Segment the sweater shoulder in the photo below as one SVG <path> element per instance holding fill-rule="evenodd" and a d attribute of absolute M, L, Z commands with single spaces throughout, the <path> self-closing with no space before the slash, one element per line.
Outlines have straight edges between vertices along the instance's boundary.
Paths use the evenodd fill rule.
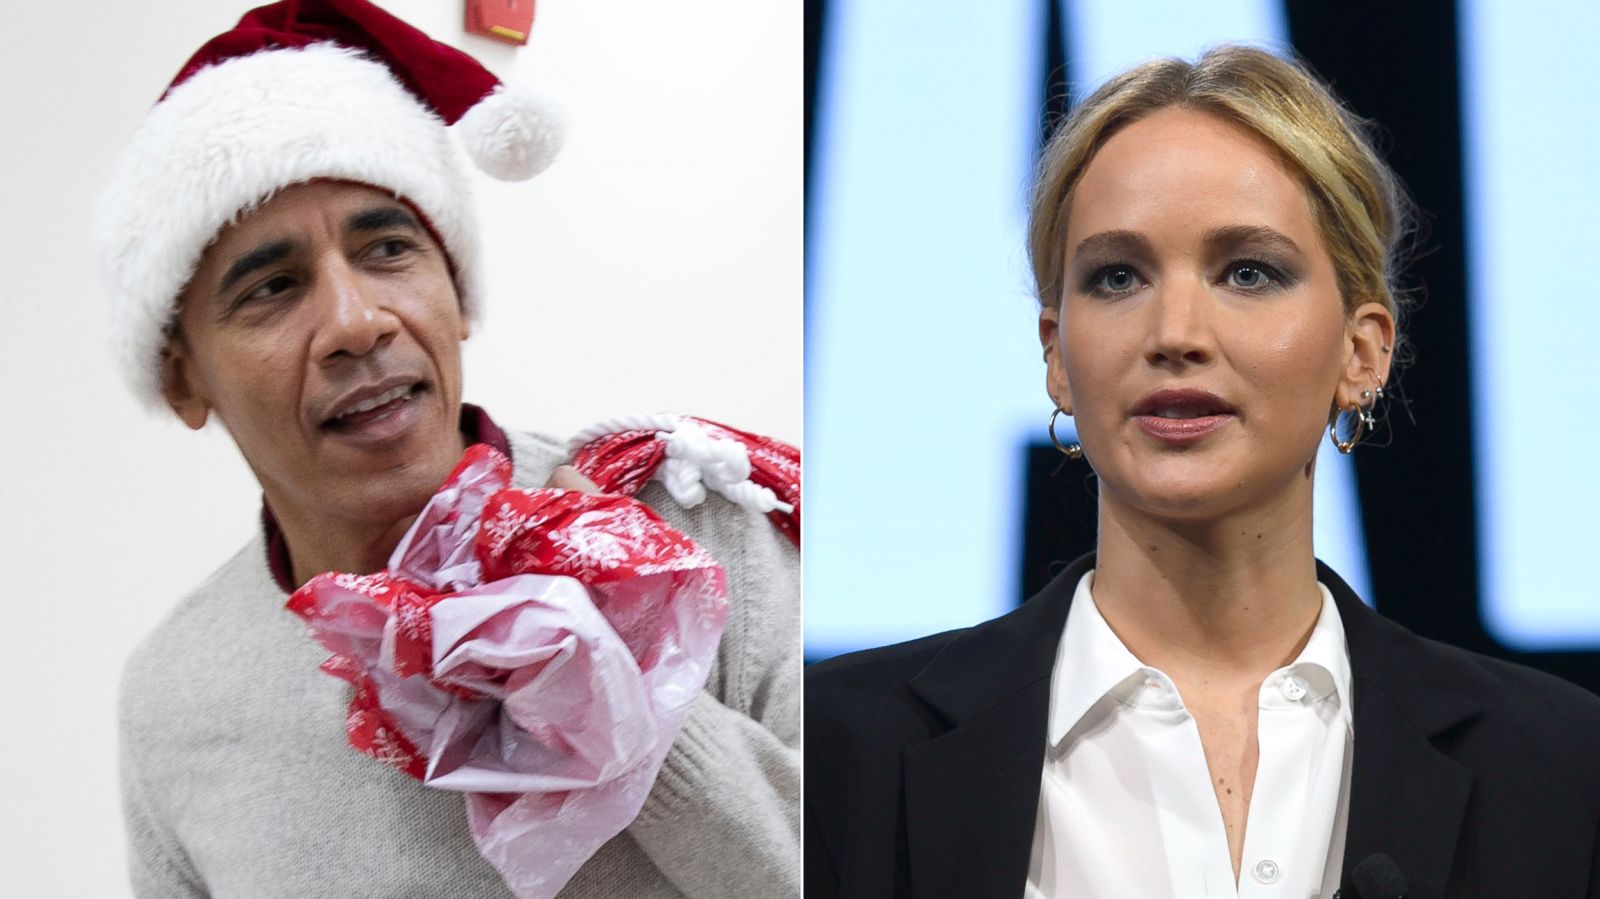
<path fill-rule="evenodd" d="M 225 617 L 228 598 L 239 596 L 242 586 L 264 579 L 271 582 L 262 538 L 258 535 L 182 597 L 136 645 L 125 666 L 125 678 L 148 676 L 179 661 L 168 652 L 176 645 L 186 644 L 201 636 L 214 635 L 219 618 Z"/>
<path fill-rule="evenodd" d="M 512 452 L 513 480 L 516 486 L 523 488 L 536 488 L 542 486 L 556 467 L 567 461 L 569 455 L 564 441 L 552 436 L 536 432 L 507 430 L 506 435 Z"/>
<path fill-rule="evenodd" d="M 223 676 L 243 665 L 280 665 L 282 653 L 267 653 L 265 642 L 296 631 L 297 621 L 282 607 L 287 598 L 274 581 L 267 563 L 263 539 L 258 534 L 196 587 L 186 594 L 133 649 L 123 666 L 119 703 L 120 717 L 125 733 L 151 721 L 158 726 L 175 709 L 204 701 L 212 685 L 227 679 Z"/>

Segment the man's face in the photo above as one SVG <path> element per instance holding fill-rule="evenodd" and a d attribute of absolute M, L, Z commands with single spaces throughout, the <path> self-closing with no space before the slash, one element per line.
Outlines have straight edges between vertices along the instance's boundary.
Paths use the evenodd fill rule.
<path fill-rule="evenodd" d="M 330 516 L 358 522 L 389 522 L 416 512 L 452 469 L 463 447 L 458 427 L 461 392 L 460 343 L 467 335 L 445 254 L 409 206 L 378 190 L 341 182 L 315 182 L 287 188 L 218 234 L 180 298 L 179 331 L 169 345 L 162 379 L 169 404 L 190 427 L 199 428 L 213 412 L 224 422 L 278 514 Z"/>

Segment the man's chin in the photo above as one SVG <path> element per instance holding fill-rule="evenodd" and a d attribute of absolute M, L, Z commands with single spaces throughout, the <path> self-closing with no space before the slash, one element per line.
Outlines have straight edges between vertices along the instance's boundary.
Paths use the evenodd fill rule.
<path fill-rule="evenodd" d="M 455 461 L 441 456 L 437 462 L 425 464 L 420 460 L 384 472 L 357 478 L 346 479 L 327 485 L 325 513 L 348 522 L 362 522 L 365 527 L 389 528 L 403 521 L 407 524 L 419 513 L 449 476 Z M 394 536 L 398 537 L 405 529 L 401 526 Z"/>
<path fill-rule="evenodd" d="M 320 427 L 306 442 L 291 448 L 276 440 L 269 447 L 239 445 L 276 513 L 303 522 L 342 522 L 368 529 L 416 514 L 445 481 L 461 457 L 464 446 L 458 414 L 452 417 L 435 391 L 422 391 L 393 406 L 348 422 Z"/>

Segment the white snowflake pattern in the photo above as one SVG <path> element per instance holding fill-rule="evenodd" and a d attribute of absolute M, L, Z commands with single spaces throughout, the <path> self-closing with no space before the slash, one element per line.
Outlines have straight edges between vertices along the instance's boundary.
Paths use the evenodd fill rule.
<path fill-rule="evenodd" d="M 650 560 L 659 557 L 663 549 L 662 530 L 661 525 L 644 512 L 640 506 L 630 504 L 619 507 L 606 518 L 605 527 L 637 553 Z"/>
<path fill-rule="evenodd" d="M 659 553 L 660 557 L 652 561 L 638 564 L 635 569 L 640 576 L 710 568 L 718 564 L 710 554 L 696 544 L 690 544 L 686 547 L 674 547 L 671 552 Z"/>
<path fill-rule="evenodd" d="M 493 554 L 502 553 L 507 543 L 531 523 L 536 527 L 539 522 L 535 517 L 516 511 L 509 502 L 502 502 L 496 510 L 494 516 L 484 521 L 482 527 L 484 532 L 489 535 L 491 542 L 490 549 Z"/>
<path fill-rule="evenodd" d="M 784 500 L 793 503 L 799 496 L 799 485 L 801 471 L 799 463 L 787 456 L 766 447 L 756 447 L 749 450 L 753 461 L 760 461 L 764 466 L 775 470 L 782 479 L 781 489 L 775 491 Z"/>
<path fill-rule="evenodd" d="M 694 626 L 703 632 L 709 632 L 718 627 L 721 620 L 721 611 L 726 602 L 726 597 L 716 578 L 708 575 L 687 586 L 688 595 L 684 600 L 689 602 L 693 616 Z"/>
<path fill-rule="evenodd" d="M 556 548 L 554 563 L 581 577 L 594 577 L 616 568 L 631 555 L 630 541 L 584 521 L 586 514 L 568 527 L 551 530 L 546 536 L 551 545 Z"/>
<path fill-rule="evenodd" d="M 330 675 L 354 682 L 354 679 L 363 673 L 364 669 L 359 662 L 347 656 L 340 654 L 333 654 L 319 668 Z"/>
<path fill-rule="evenodd" d="M 387 728 L 379 726 L 374 733 L 371 754 L 377 760 L 401 770 L 406 770 L 415 758 L 402 744 L 395 734 Z"/>
<path fill-rule="evenodd" d="M 339 573 L 334 576 L 333 581 L 335 586 L 348 590 L 374 596 L 386 596 L 392 589 L 385 575 L 380 574 L 360 575 L 345 573 Z"/>
<path fill-rule="evenodd" d="M 394 615 L 397 630 L 400 634 L 413 639 L 420 640 L 429 635 L 431 631 L 428 609 L 418 602 L 401 603 Z"/>

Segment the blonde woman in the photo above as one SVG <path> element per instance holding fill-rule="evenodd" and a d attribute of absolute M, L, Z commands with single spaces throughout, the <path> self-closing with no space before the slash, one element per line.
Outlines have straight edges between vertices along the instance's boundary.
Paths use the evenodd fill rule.
<path fill-rule="evenodd" d="M 807 894 L 817 896 L 1250 897 L 1600 896 L 1600 699 L 1564 681 L 1419 638 L 1368 609 L 1340 577 L 1312 556 L 1312 481 L 1319 440 L 1352 450 L 1378 410 L 1400 343 L 1394 257 L 1406 227 L 1401 189 L 1354 117 L 1299 65 L 1256 49 L 1225 46 L 1194 61 L 1158 60 L 1120 75 L 1083 101 L 1045 149 L 1032 199 L 1029 239 L 1050 402 L 1075 421 L 1080 443 L 1060 448 L 1092 467 L 1099 485 L 1097 553 L 1081 558 L 1020 609 L 975 627 L 831 660 L 807 674 Z"/>

